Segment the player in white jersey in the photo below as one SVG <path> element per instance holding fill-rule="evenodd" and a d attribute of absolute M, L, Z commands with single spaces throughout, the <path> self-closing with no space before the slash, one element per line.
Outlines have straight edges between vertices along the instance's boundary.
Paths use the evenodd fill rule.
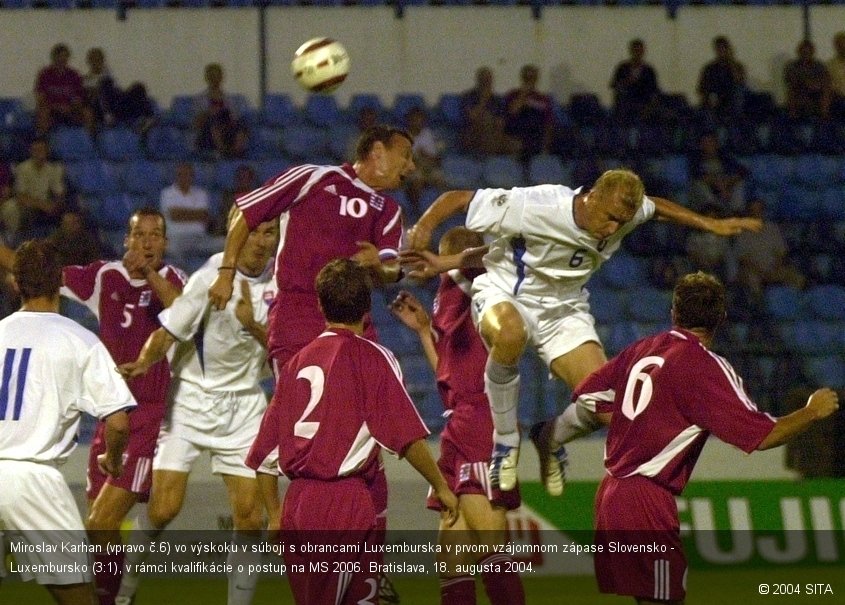
<path fill-rule="evenodd" d="M 409 233 L 409 244 L 414 251 L 427 248 L 434 228 L 459 211 L 467 212 L 466 226 L 492 240 L 482 262 L 487 271 L 473 283 L 473 316 L 490 353 L 485 373 L 485 386 L 491 406 L 495 426 L 493 458 L 490 465 L 491 484 L 507 491 L 516 485 L 520 437 L 517 416 L 519 386 L 518 361 L 529 341 L 555 374 L 572 388 L 606 361 L 590 312 L 587 292 L 583 287 L 591 275 L 619 248 L 622 238 L 639 224 L 655 217 L 726 236 L 762 226 L 759 220 L 746 218 L 707 218 L 662 198 L 645 197 L 641 179 L 629 170 L 607 170 L 589 190 L 573 189 L 560 185 L 541 185 L 524 188 L 445 192 L 435 201 Z M 566 453 L 563 444 L 600 426 L 595 418 L 576 406 L 569 406 L 559 418 L 531 431 L 540 451 L 541 473 L 548 492 L 553 495 L 562 494 Z M 438 270 L 454 268 L 445 261 Z"/>
<path fill-rule="evenodd" d="M 175 518 L 182 506 L 192 465 L 203 451 L 210 453 L 213 473 L 222 475 L 232 508 L 236 542 L 248 540 L 246 531 L 255 534 L 264 526 L 256 473 L 245 465 L 246 456 L 257 434 L 267 402 L 259 381 L 269 374 L 266 359 L 268 309 L 277 294 L 271 259 L 279 242 L 279 220 L 263 222 L 250 233 L 235 266 L 222 266 L 222 252 L 212 256 L 189 280 L 183 292 L 159 317 L 162 327 L 150 336 L 136 361 L 120 365 L 119 370 L 126 378 L 140 375 L 165 356 L 172 344 L 179 341 L 171 365 L 173 375 L 168 399 L 170 404 L 160 432 L 153 467 L 152 491 L 146 517 L 141 515 L 136 539 L 145 542 L 157 535 Z M 240 295 L 231 299 L 222 311 L 211 308 L 207 293 L 208 287 L 221 271 L 232 271 L 240 285 Z M 234 572 L 229 579 L 229 605 L 244 605 L 251 602 L 258 575 Z M 130 602 L 138 583 L 136 567 L 145 556 L 127 556 L 127 564 L 116 603 Z M 240 566 L 244 569 L 259 556 L 247 548 L 248 552 L 230 553 L 229 558 L 235 570 Z M 276 502 L 275 509 L 267 511 L 272 519 L 277 519 L 280 511 Z"/>
<path fill-rule="evenodd" d="M 137 405 L 124 381 L 114 371 L 114 362 L 101 341 L 91 332 L 59 314 L 59 292 L 62 276 L 55 250 L 45 241 L 30 240 L 21 245 L 14 258 L 12 274 L 23 303 L 21 309 L 0 322 L 0 349 L 5 349 L 0 402 L 0 557 L 4 557 L 4 541 L 15 553 L 15 564 L 22 578 L 44 584 L 59 605 L 95 605 L 96 599 L 88 555 L 92 550 L 86 539 L 84 526 L 72 495 L 57 466 L 65 462 L 76 444 L 76 434 L 83 411 L 105 421 L 106 452 L 97 460 L 105 473 L 118 477 L 122 469 L 122 454 L 129 435 L 128 411 Z M 78 552 L 65 552 L 61 543 L 79 545 Z M 46 552 L 44 546 L 55 546 L 56 552 Z M 0 564 L 0 577 L 5 571 Z"/>

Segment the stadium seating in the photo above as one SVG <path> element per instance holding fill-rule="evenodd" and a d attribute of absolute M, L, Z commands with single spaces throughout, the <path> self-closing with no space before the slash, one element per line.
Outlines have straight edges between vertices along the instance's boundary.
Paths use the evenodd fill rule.
<path fill-rule="evenodd" d="M 144 195 L 148 196 L 151 202 L 153 201 L 157 204 L 161 191 L 167 184 L 167 176 L 163 165 L 149 160 L 137 160 L 129 163 L 126 167 L 124 175 L 124 186 L 127 192 L 134 194 Z"/>
<path fill-rule="evenodd" d="M 302 118 L 299 111 L 294 105 L 289 96 L 285 94 L 266 94 L 264 100 L 263 108 L 259 112 L 259 121 L 266 126 L 275 127 L 283 127 L 293 125 L 301 122 Z"/>
<path fill-rule="evenodd" d="M 100 156 L 112 161 L 123 161 L 141 158 L 143 154 L 140 137 L 136 132 L 131 129 L 123 127 L 118 128 L 109 128 L 104 130 L 98 134 L 97 146 Z"/>
<path fill-rule="evenodd" d="M 98 151 L 91 136 L 86 129 L 79 127 L 60 127 L 53 132 L 50 145 L 53 152 L 60 159 L 65 161 L 84 160 L 93 160 L 98 158 Z"/>
<path fill-rule="evenodd" d="M 540 154 L 530 158 L 528 170 L 528 176 L 529 184 L 533 185 L 549 183 L 550 184 L 569 184 L 571 179 L 571 165 L 565 165 L 559 156 L 547 154 Z"/>
<path fill-rule="evenodd" d="M 118 166 L 100 159 L 69 162 L 66 166 L 66 173 L 69 184 L 81 194 L 99 196 L 110 194 L 117 194 L 121 189 L 121 175 Z"/>
<path fill-rule="evenodd" d="M 484 160 L 482 167 L 482 177 L 486 186 L 493 188 L 511 188 L 525 185 L 526 182 L 523 165 L 515 159 L 509 156 L 493 156 Z"/>
<path fill-rule="evenodd" d="M 449 154 L 444 157 L 442 163 L 443 175 L 450 187 L 457 189 L 475 189 L 483 186 L 482 178 L 483 170 L 483 165 L 478 161 L 470 157 L 461 155 Z"/>

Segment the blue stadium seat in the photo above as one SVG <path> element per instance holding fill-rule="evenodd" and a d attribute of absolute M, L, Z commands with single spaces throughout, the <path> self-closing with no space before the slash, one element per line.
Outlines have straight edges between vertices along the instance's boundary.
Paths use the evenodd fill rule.
<path fill-rule="evenodd" d="M 332 129 L 332 134 L 328 142 L 328 149 L 337 162 L 349 162 L 353 160 L 354 154 L 354 143 L 359 133 L 358 127 L 350 124 L 342 124 Z"/>
<path fill-rule="evenodd" d="M 462 100 L 460 94 L 442 94 L 437 104 L 435 115 L 433 121 L 441 122 L 452 127 L 458 127 L 462 125 L 464 121 Z"/>
<path fill-rule="evenodd" d="M 822 189 L 833 184 L 837 181 L 839 169 L 839 159 L 834 157 L 820 154 L 804 154 L 795 158 L 793 176 L 792 180 L 798 184 L 809 188 Z"/>
<path fill-rule="evenodd" d="M 633 322 L 621 321 L 611 325 L 609 336 L 603 344 L 607 351 L 609 357 L 614 356 L 631 344 L 640 338 L 638 327 Z"/>
<path fill-rule="evenodd" d="M 278 127 L 260 126 L 252 131 L 249 136 L 248 145 L 248 154 L 251 159 L 262 159 L 277 156 L 282 152 L 282 147 L 281 142 L 283 129 Z"/>
<path fill-rule="evenodd" d="M 486 186 L 493 188 L 509 188 L 523 186 L 525 183 L 525 172 L 522 164 L 514 158 L 510 156 L 492 156 L 487 158 L 483 161 L 482 172 L 482 177 Z"/>
<path fill-rule="evenodd" d="M 801 291 L 797 289 L 787 286 L 777 286 L 769 286 L 764 292 L 765 309 L 769 316 L 778 320 L 797 320 L 805 317 L 804 303 Z"/>
<path fill-rule="evenodd" d="M 835 221 L 845 221 L 845 186 L 839 184 L 826 187 L 821 193 L 821 210 L 823 215 L 823 219 Z"/>
<path fill-rule="evenodd" d="M 483 167 L 480 162 L 470 157 L 456 154 L 449 154 L 444 157 L 441 165 L 444 177 L 451 188 L 452 187 L 458 189 L 476 189 L 482 187 L 482 177 Z"/>
<path fill-rule="evenodd" d="M 136 132 L 129 128 L 121 127 L 105 129 L 99 133 L 97 144 L 101 156 L 108 160 L 119 161 L 123 161 L 140 158 L 142 155 L 141 138 Z"/>
<path fill-rule="evenodd" d="M 845 360 L 839 355 L 828 355 L 824 356 L 812 357 L 806 359 L 804 365 L 804 370 L 815 386 L 824 386 L 836 389 L 840 389 L 845 387 Z"/>
<path fill-rule="evenodd" d="M 591 312 L 596 321 L 601 324 L 611 324 L 625 320 L 626 314 L 621 294 L 617 291 L 597 286 L 589 287 L 589 301 Z"/>
<path fill-rule="evenodd" d="M 838 350 L 838 335 L 828 322 L 815 320 L 797 320 L 793 322 L 782 322 L 779 327 L 781 337 L 787 347 L 803 355 L 820 355 Z"/>
<path fill-rule="evenodd" d="M 51 148 L 58 158 L 65 161 L 86 160 L 96 159 L 98 156 L 97 150 L 91 137 L 85 128 L 77 127 L 60 127 L 54 131 L 51 140 Z"/>
<path fill-rule="evenodd" d="M 569 102 L 568 113 L 574 122 L 581 124 L 595 125 L 603 122 L 606 118 L 608 113 L 602 104 L 597 95 L 588 93 L 579 93 L 571 95 Z"/>
<path fill-rule="evenodd" d="M 68 182 L 80 193 L 84 195 L 97 195 L 101 196 L 116 193 L 121 189 L 121 173 L 119 165 L 96 159 L 76 162 L 67 162 L 66 171 Z"/>
<path fill-rule="evenodd" d="M 12 9 L 28 8 L 32 7 L 32 0 L 4 0 L 2 4 L 3 8 Z"/>
<path fill-rule="evenodd" d="M 823 199 L 822 193 L 816 189 L 793 183 L 787 183 L 782 188 L 777 204 L 771 209 L 776 219 L 780 221 L 809 221 L 817 219 L 821 215 Z"/>
<path fill-rule="evenodd" d="M 641 323 L 657 323 L 666 321 L 670 316 L 672 292 L 646 286 L 632 288 L 628 292 L 627 314 L 629 319 Z"/>
<path fill-rule="evenodd" d="M 248 164 L 253 165 L 253 162 L 241 160 L 223 160 L 215 163 L 214 183 L 213 187 L 222 191 L 231 190 L 234 184 L 235 174 L 237 170 L 241 165 Z"/>
<path fill-rule="evenodd" d="M 823 320 L 845 320 L 845 286 L 839 285 L 819 285 L 811 288 L 804 293 L 804 300 L 807 306 L 814 317 Z"/>
<path fill-rule="evenodd" d="M 130 195 L 124 192 L 122 193 L 115 193 L 96 198 L 95 197 L 88 209 L 98 228 L 107 231 L 114 231 L 125 228 L 133 211 L 133 206 Z"/>
<path fill-rule="evenodd" d="M 192 163 L 194 171 L 194 184 L 207 190 L 212 190 L 216 188 L 216 163 L 205 161 L 197 161 Z"/>
<path fill-rule="evenodd" d="M 259 118 L 261 123 L 267 126 L 278 127 L 284 127 L 301 123 L 302 117 L 290 98 L 288 94 L 267 94 L 264 99 L 264 103 L 262 108 L 259 113 Z"/>
<path fill-rule="evenodd" d="M 188 141 L 186 132 L 178 127 L 167 125 L 160 125 L 152 127 L 147 134 L 146 141 L 146 146 L 149 157 L 155 160 L 183 160 L 188 158 L 192 152 Z"/>
<path fill-rule="evenodd" d="M 688 162 L 686 156 L 676 154 L 662 157 L 653 157 L 646 161 L 650 172 L 660 177 L 672 190 L 687 189 L 689 185 L 690 177 Z"/>
<path fill-rule="evenodd" d="M 565 165 L 559 156 L 550 154 L 540 154 L 532 157 L 529 163 L 528 171 L 530 184 L 534 185 L 539 184 L 570 184 L 572 171 L 571 165 Z"/>
<path fill-rule="evenodd" d="M 431 392 L 436 389 L 436 385 L 433 371 L 426 358 L 421 354 L 403 356 L 400 360 L 400 365 L 402 369 L 405 385 L 411 395 L 415 397 L 421 393 Z"/>
<path fill-rule="evenodd" d="M 429 114 L 425 98 L 421 93 L 400 93 L 395 96 L 391 109 L 392 115 L 395 122 L 401 124 L 406 124 L 406 117 L 408 112 L 413 108 L 417 107 L 423 109 Z"/>
<path fill-rule="evenodd" d="M 276 158 L 260 161 L 256 164 L 256 173 L 259 183 L 263 183 L 272 178 L 280 174 L 292 166 L 292 164 L 289 160 L 281 158 Z"/>
<path fill-rule="evenodd" d="M 194 114 L 194 109 L 196 101 L 194 95 L 175 95 L 172 99 L 169 109 L 163 116 L 164 121 L 169 124 L 182 128 L 191 128 Z"/>
<path fill-rule="evenodd" d="M 644 263 L 638 259 L 625 252 L 620 250 L 606 263 L 601 267 L 593 279 L 598 279 L 603 284 L 613 289 L 620 290 L 637 287 L 646 282 L 647 274 Z"/>
<path fill-rule="evenodd" d="M 332 127 L 342 122 L 343 116 L 336 99 L 333 95 L 312 94 L 307 97 L 304 108 L 304 113 L 309 122 L 314 126 L 323 127 Z"/>
<path fill-rule="evenodd" d="M 167 176 L 163 164 L 147 160 L 136 160 L 131 162 L 126 166 L 124 176 L 124 187 L 130 193 L 149 196 L 150 202 L 158 203 L 161 191 L 167 184 Z"/>
<path fill-rule="evenodd" d="M 307 159 L 313 162 L 315 157 L 322 156 L 328 152 L 328 143 L 329 135 L 327 129 L 311 126 L 294 126 L 283 129 L 281 146 L 285 153 L 293 159 Z"/>
<path fill-rule="evenodd" d="M 352 121 L 356 120 L 361 110 L 366 108 L 375 110 L 381 120 L 386 112 L 386 110 L 378 94 L 372 93 L 357 93 L 352 95 L 348 104 L 345 110 L 348 118 Z"/>
<path fill-rule="evenodd" d="M 757 186 L 767 189 L 776 189 L 781 187 L 787 182 L 791 180 L 794 170 L 795 163 L 794 158 L 769 154 L 751 156 L 745 160 L 745 162 L 750 172 L 752 183 Z"/>

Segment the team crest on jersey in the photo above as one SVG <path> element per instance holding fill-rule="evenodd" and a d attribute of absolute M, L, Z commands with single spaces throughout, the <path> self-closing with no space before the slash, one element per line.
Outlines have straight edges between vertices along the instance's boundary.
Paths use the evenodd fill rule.
<path fill-rule="evenodd" d="M 145 290 L 141 292 L 138 303 L 139 307 L 147 307 L 151 304 L 152 290 Z"/>
<path fill-rule="evenodd" d="M 501 194 L 492 199 L 492 204 L 498 207 L 500 207 L 506 203 L 507 201 L 507 195 L 505 194 Z"/>
<path fill-rule="evenodd" d="M 272 303 L 275 297 L 274 291 L 270 290 L 265 290 L 263 293 L 263 299 L 264 303 L 268 306 Z"/>
<path fill-rule="evenodd" d="M 369 205 L 379 211 L 383 210 L 385 201 L 383 197 L 378 195 L 372 194 L 369 201 Z"/>

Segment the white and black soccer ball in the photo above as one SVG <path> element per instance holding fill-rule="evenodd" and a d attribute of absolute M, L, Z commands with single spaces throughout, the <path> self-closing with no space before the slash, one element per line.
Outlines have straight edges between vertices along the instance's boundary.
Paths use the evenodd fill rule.
<path fill-rule="evenodd" d="M 327 37 L 319 37 L 308 40 L 297 49 L 291 64 L 292 73 L 299 84 L 308 91 L 318 93 L 330 93 L 339 87 L 347 77 L 350 65 L 349 55 L 343 45 L 337 41 Z"/>

